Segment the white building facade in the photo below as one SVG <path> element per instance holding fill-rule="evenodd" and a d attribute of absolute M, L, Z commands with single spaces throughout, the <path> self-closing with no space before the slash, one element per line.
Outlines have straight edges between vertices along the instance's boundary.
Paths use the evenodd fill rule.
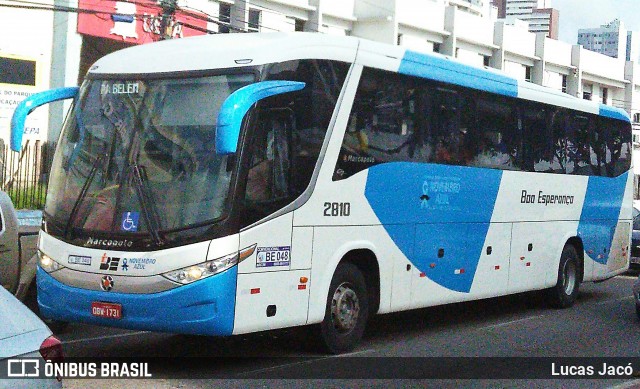
<path fill-rule="evenodd" d="M 315 31 L 328 34 L 357 36 L 394 45 L 401 45 L 418 51 L 443 53 L 473 65 L 495 68 L 520 79 L 526 80 L 577 96 L 624 108 L 629 112 L 636 125 L 640 125 L 640 70 L 636 64 L 592 52 L 577 45 L 572 45 L 529 32 L 527 24 L 517 21 L 509 23 L 492 19 L 492 7 L 488 0 L 222 0 L 180 0 L 179 8 L 198 13 L 199 19 L 190 19 L 179 11 L 165 33 L 176 38 L 198 34 L 233 31 Z M 157 40 L 160 33 L 160 7 L 154 1 L 118 2 L 91 0 L 54 0 L 67 7 L 100 7 L 103 12 L 145 14 L 127 26 L 103 15 L 95 22 L 77 14 L 47 11 L 15 10 L 16 14 L 10 17 L 22 40 L 13 41 L 9 38 L 0 38 L 0 54 L 25 55 L 29 54 L 41 57 L 41 89 L 78 85 L 90 65 L 99 57 L 122 47 Z M 56 141 L 66 108 L 60 103 L 49 108 L 48 127 L 46 117 L 41 121 L 50 131 L 41 131 L 40 139 Z M 44 17 L 37 25 L 19 26 L 17 21 L 34 20 L 35 12 Z M 7 141 L 9 134 L 1 133 L 0 137 Z M 537 7 L 550 5 L 534 2 Z"/>
<path fill-rule="evenodd" d="M 27 10 L 2 7 L 0 11 L 0 23 L 6 32 L 0 36 L 0 145 L 8 144 L 10 119 L 17 105 L 29 94 L 49 88 L 50 84 L 52 49 L 53 13 L 49 10 Z M 48 108 L 42 107 L 31 114 L 27 120 L 24 139 L 32 143 L 39 140 L 47 139 L 47 126 Z M 53 2 L 45 0 L 41 2 L 44 8 Z M 0 5 L 8 3 L 0 0 Z"/>

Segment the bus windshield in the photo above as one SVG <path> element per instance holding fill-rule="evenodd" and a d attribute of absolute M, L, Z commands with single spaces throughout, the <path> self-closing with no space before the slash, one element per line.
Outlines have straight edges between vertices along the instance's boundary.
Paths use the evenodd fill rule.
<path fill-rule="evenodd" d="M 96 233 L 150 235 L 158 244 L 162 232 L 179 230 L 201 225 L 223 217 L 229 205 L 228 197 L 232 168 L 227 155 L 217 155 L 215 148 L 216 119 L 221 105 L 228 96 L 236 90 L 255 81 L 255 74 L 249 73 L 210 76 L 144 80 L 129 79 L 87 80 L 80 91 L 80 98 L 66 120 L 54 158 L 45 211 L 47 223 L 68 234 L 71 225 L 75 236 Z"/>

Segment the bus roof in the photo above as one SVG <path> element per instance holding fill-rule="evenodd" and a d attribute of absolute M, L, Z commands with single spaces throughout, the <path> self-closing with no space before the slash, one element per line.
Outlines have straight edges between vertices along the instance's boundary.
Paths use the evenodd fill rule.
<path fill-rule="evenodd" d="M 233 33 L 231 34 L 218 34 L 168 40 L 126 48 L 110 54 L 98 60 L 89 71 L 89 75 L 114 74 L 140 74 L 184 72 L 259 65 L 296 59 L 324 59 L 354 62 L 359 39 L 351 37 L 329 36 L 317 33 Z"/>
<path fill-rule="evenodd" d="M 579 110 L 629 122 L 630 118 L 625 110 L 577 98 L 553 89 L 513 78 L 496 69 L 471 66 L 454 58 L 435 53 L 423 53 L 396 46 L 371 41 L 360 38 L 301 32 L 289 33 L 275 32 L 271 33 L 247 33 L 219 34 L 161 41 L 156 43 L 136 46 L 114 52 L 98 60 L 89 71 L 89 76 L 160 74 L 253 66 L 298 59 L 324 59 L 359 63 L 377 68 L 450 83 L 485 91 Z"/>

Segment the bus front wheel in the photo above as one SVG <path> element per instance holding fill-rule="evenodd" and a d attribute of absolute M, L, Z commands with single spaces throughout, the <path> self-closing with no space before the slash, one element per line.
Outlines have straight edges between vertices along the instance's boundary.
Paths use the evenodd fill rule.
<path fill-rule="evenodd" d="M 576 301 L 579 290 L 580 281 L 578 255 L 574 245 L 566 244 L 563 249 L 559 265 L 557 283 L 554 287 L 550 288 L 546 291 L 546 295 L 549 305 L 555 308 L 566 308 L 572 306 Z"/>
<path fill-rule="evenodd" d="M 324 321 L 319 325 L 321 345 L 324 350 L 334 354 L 350 351 L 356 346 L 364 333 L 369 311 L 367 290 L 364 275 L 353 263 L 344 263 L 339 265 L 335 272 L 330 285 L 325 312 Z"/>

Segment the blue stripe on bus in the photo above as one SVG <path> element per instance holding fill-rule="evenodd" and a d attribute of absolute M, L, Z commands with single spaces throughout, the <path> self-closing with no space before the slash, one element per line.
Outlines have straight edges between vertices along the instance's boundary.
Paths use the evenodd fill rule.
<path fill-rule="evenodd" d="M 628 177 L 628 172 L 616 178 L 600 177 L 589 177 L 588 184 L 578 229 L 578 236 L 582 239 L 585 253 L 595 261 L 602 264 L 606 264 L 610 255 L 613 238 L 620 214 Z"/>
<path fill-rule="evenodd" d="M 599 110 L 599 115 L 606 117 L 625 121 L 630 123 L 630 118 L 626 111 L 622 109 L 601 104 Z"/>
<path fill-rule="evenodd" d="M 468 293 L 471 287 L 487 235 L 502 176 L 501 170 L 400 162 L 373 166 L 369 169 L 365 192 L 365 196 L 371 207 L 393 241 L 402 252 L 425 276 L 444 287 L 456 291 Z"/>
<path fill-rule="evenodd" d="M 491 72 L 478 68 L 456 62 L 446 58 L 417 53 L 407 50 L 404 57 L 401 62 L 398 72 L 404 74 L 435 80 L 443 82 L 499 94 L 512 97 L 517 97 L 518 93 L 518 85 L 517 80 L 509 77 Z"/>
<path fill-rule="evenodd" d="M 88 290 L 64 285 L 38 267 L 37 272 L 38 302 L 42 314 L 48 318 L 72 322 L 84 322 L 98 325 L 120 327 L 124 328 L 201 335 L 224 336 L 232 334 L 234 324 L 237 271 L 237 266 L 217 275 L 164 292 L 148 294 L 129 294 Z M 122 305 L 122 319 L 111 319 L 92 316 L 91 303 L 95 301 L 116 303 Z M 102 275 L 96 275 L 97 286 Z"/>

